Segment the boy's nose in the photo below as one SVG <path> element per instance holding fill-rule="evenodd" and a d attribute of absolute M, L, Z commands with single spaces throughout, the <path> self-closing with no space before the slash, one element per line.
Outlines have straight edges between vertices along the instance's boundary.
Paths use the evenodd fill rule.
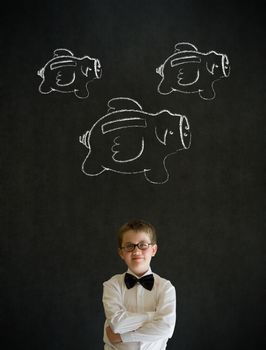
<path fill-rule="evenodd" d="M 137 245 L 133 251 L 134 256 L 135 255 L 141 253 L 141 249 L 140 248 L 139 249 Z"/>

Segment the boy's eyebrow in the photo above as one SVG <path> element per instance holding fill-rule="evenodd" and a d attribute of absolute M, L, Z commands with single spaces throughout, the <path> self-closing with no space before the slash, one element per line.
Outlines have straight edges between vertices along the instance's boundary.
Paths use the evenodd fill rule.
<path fill-rule="evenodd" d="M 142 240 L 137 243 L 148 242 L 148 240 L 147 240 Z M 126 242 L 123 244 L 134 244 L 136 243 L 130 242 Z"/>

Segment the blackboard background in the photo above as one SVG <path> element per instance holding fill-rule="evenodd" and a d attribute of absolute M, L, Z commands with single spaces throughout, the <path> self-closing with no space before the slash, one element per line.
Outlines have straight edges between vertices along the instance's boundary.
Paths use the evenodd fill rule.
<path fill-rule="evenodd" d="M 1 192 L 1 331 L 9 348 L 46 349 L 102 349 L 103 313 L 101 302 L 102 282 L 115 273 L 126 270 L 116 254 L 115 232 L 120 225 L 129 219 L 139 217 L 152 222 L 157 228 L 159 236 L 159 252 L 152 265 L 155 271 L 173 282 L 178 292 L 178 323 L 173 337 L 169 342 L 168 349 L 263 349 L 263 319 L 265 312 L 265 282 L 263 274 L 263 204 L 262 141 L 265 131 L 264 61 L 265 43 L 261 10 L 254 1 L 248 6 L 218 1 L 73 1 L 55 1 L 11 4 L 5 14 L 2 36 L 1 109 L 1 176 L 3 186 Z M 141 175 L 121 175 L 109 172 L 93 178 L 84 176 L 80 166 L 88 152 L 77 140 L 100 117 L 106 113 L 108 99 L 120 96 L 135 98 L 145 111 L 155 113 L 165 108 L 188 116 L 193 134 L 191 148 L 172 157 L 166 162 L 171 177 L 165 185 L 152 185 Z M 163 97 L 155 91 L 160 80 L 155 70 L 173 51 L 174 44 L 181 41 L 191 42 L 204 52 L 214 50 L 227 54 L 231 64 L 231 76 L 215 84 L 216 100 L 204 101 L 197 95 L 171 94 Z M 89 55 L 100 59 L 103 66 L 103 78 L 89 85 L 90 97 L 81 101 L 72 94 L 52 93 L 44 96 L 37 91 L 41 80 L 36 73 L 52 56 L 53 50 L 60 47 L 69 48 L 77 56 Z"/>

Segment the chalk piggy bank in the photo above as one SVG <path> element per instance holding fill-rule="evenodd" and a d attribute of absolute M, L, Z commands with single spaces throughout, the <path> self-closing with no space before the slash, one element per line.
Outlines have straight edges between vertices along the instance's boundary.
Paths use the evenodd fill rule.
<path fill-rule="evenodd" d="M 39 91 L 44 94 L 47 94 L 53 91 L 64 93 L 68 93 L 72 92 L 79 98 L 85 98 L 89 96 L 89 92 L 87 87 L 88 83 L 95 79 L 99 79 L 102 74 L 102 68 L 99 60 L 88 56 L 80 58 L 75 57 L 72 52 L 66 49 L 58 49 L 54 51 L 54 56 L 51 60 L 47 62 L 45 66 L 39 70 L 37 74 L 43 79 L 39 87 Z"/>
<path fill-rule="evenodd" d="M 214 82 L 223 78 L 227 78 L 230 73 L 230 67 L 227 55 L 218 53 L 212 51 L 205 53 L 199 52 L 195 46 L 189 43 L 179 43 L 175 45 L 175 51 L 156 71 L 162 78 L 157 89 L 160 94 L 169 94 L 174 91 L 177 91 L 183 93 L 198 93 L 202 99 L 210 100 L 215 98 Z"/>
<path fill-rule="evenodd" d="M 94 124 L 90 130 L 80 137 L 80 142 L 86 146 L 89 151 L 82 165 L 82 171 L 87 175 L 92 176 L 96 176 L 108 170 L 122 174 L 134 174 L 143 173 L 149 182 L 157 184 L 165 183 L 169 178 L 169 174 L 166 163 L 167 158 L 181 150 L 189 149 L 191 141 L 191 136 L 189 123 L 186 117 L 179 114 L 173 114 L 166 110 L 163 110 L 155 114 L 144 112 L 141 107 L 135 100 L 128 98 L 114 98 L 108 102 L 109 109 L 107 114 L 102 117 Z"/>

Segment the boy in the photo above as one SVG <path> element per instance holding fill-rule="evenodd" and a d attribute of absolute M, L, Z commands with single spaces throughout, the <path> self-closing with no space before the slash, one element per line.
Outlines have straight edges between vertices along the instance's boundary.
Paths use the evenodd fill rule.
<path fill-rule="evenodd" d="M 134 220 L 123 225 L 118 232 L 118 253 L 128 267 L 127 273 L 119 274 L 114 276 L 104 283 L 103 298 L 103 302 L 106 318 L 104 333 L 105 350 L 162 350 L 166 349 L 167 341 L 172 335 L 174 330 L 176 317 L 176 302 L 175 289 L 169 281 L 152 272 L 150 266 L 151 259 L 156 255 L 157 249 L 156 233 L 154 227 L 149 223 L 139 220 Z"/>

